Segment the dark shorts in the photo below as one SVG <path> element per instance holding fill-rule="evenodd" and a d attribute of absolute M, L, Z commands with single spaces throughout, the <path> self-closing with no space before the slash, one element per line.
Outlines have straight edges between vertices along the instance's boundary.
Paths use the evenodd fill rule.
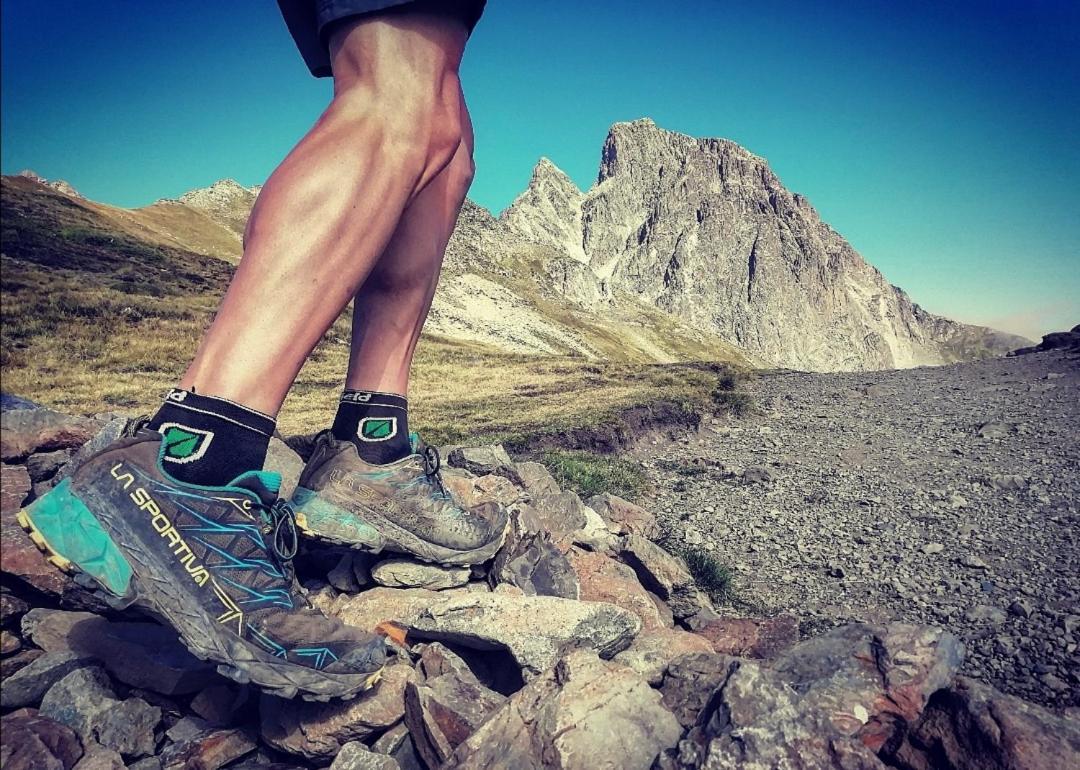
<path fill-rule="evenodd" d="M 332 75 L 328 44 L 329 30 L 335 23 L 347 18 L 372 14 L 387 14 L 406 13 L 412 10 L 445 13 L 461 20 L 471 32 L 482 15 L 487 0 L 277 0 L 289 30 L 305 62 L 313 75 L 317 77 L 327 77 Z"/>

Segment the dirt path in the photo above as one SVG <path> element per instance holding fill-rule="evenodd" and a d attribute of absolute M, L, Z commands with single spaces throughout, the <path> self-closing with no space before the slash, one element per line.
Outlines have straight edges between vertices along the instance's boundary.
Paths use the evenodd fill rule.
<path fill-rule="evenodd" d="M 740 596 L 769 612 L 791 611 L 813 628 L 854 620 L 910 619 L 947 625 L 968 642 L 967 672 L 1003 689 L 1050 705 L 1080 705 L 1080 356 L 1054 352 L 954 366 L 859 374 L 770 373 L 750 384 L 759 409 L 757 414 L 711 421 L 694 437 L 675 443 L 651 439 L 636 449 L 656 487 L 656 514 L 691 546 L 706 549 L 735 568 Z"/>

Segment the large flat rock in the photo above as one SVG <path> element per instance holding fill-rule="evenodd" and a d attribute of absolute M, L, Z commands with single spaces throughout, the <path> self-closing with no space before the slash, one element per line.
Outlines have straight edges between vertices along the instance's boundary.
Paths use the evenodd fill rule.
<path fill-rule="evenodd" d="M 527 679 L 553 666 L 568 649 L 581 647 L 591 649 L 602 657 L 610 657 L 626 647 L 641 628 L 641 620 L 628 611 L 607 603 L 577 601 L 555 597 L 512 595 L 508 593 L 474 593 L 430 604 L 409 624 L 410 632 L 418 637 L 455 643 L 478 649 L 507 649 Z"/>

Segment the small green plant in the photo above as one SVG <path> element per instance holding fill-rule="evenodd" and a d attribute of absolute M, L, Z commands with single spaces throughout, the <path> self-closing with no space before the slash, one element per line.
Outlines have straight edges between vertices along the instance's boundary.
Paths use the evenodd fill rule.
<path fill-rule="evenodd" d="M 737 390 L 717 390 L 712 393 L 712 398 L 714 406 L 740 416 L 750 412 L 753 406 L 753 399 L 748 393 Z"/>
<path fill-rule="evenodd" d="M 647 482 L 643 469 L 638 464 L 621 458 L 584 451 L 573 451 L 557 449 L 543 452 L 542 460 L 562 486 L 572 489 L 584 498 L 606 492 L 628 498 L 635 498 L 645 489 Z"/>
<path fill-rule="evenodd" d="M 732 596 L 734 577 L 732 569 L 709 552 L 685 547 L 680 554 L 686 563 L 689 571 L 700 587 L 704 590 L 716 601 L 724 601 Z"/>
<path fill-rule="evenodd" d="M 726 366 L 723 371 L 718 375 L 716 387 L 716 391 L 732 391 L 736 389 L 739 383 L 739 379 L 734 369 Z"/>
<path fill-rule="evenodd" d="M 685 545 L 668 536 L 657 542 L 665 549 L 681 558 L 685 563 L 689 572 L 700 588 L 706 592 L 715 603 L 729 603 L 735 600 L 734 571 L 708 551 Z"/>

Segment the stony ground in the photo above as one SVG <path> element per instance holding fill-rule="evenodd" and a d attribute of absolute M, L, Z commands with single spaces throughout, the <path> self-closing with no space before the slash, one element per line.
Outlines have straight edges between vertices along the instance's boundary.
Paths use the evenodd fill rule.
<path fill-rule="evenodd" d="M 748 387 L 758 403 L 754 414 L 712 420 L 696 436 L 672 444 L 666 439 L 646 440 L 637 450 L 656 487 L 655 513 L 688 545 L 707 550 L 735 569 L 738 602 L 771 612 L 789 611 L 801 617 L 804 632 L 853 620 L 905 619 L 945 625 L 960 635 L 968 645 L 967 672 L 1006 691 L 1047 704 L 1072 707 L 1080 703 L 1080 512 L 1080 357 L 1075 353 L 1050 352 L 955 366 L 853 374 L 762 373 Z"/>

